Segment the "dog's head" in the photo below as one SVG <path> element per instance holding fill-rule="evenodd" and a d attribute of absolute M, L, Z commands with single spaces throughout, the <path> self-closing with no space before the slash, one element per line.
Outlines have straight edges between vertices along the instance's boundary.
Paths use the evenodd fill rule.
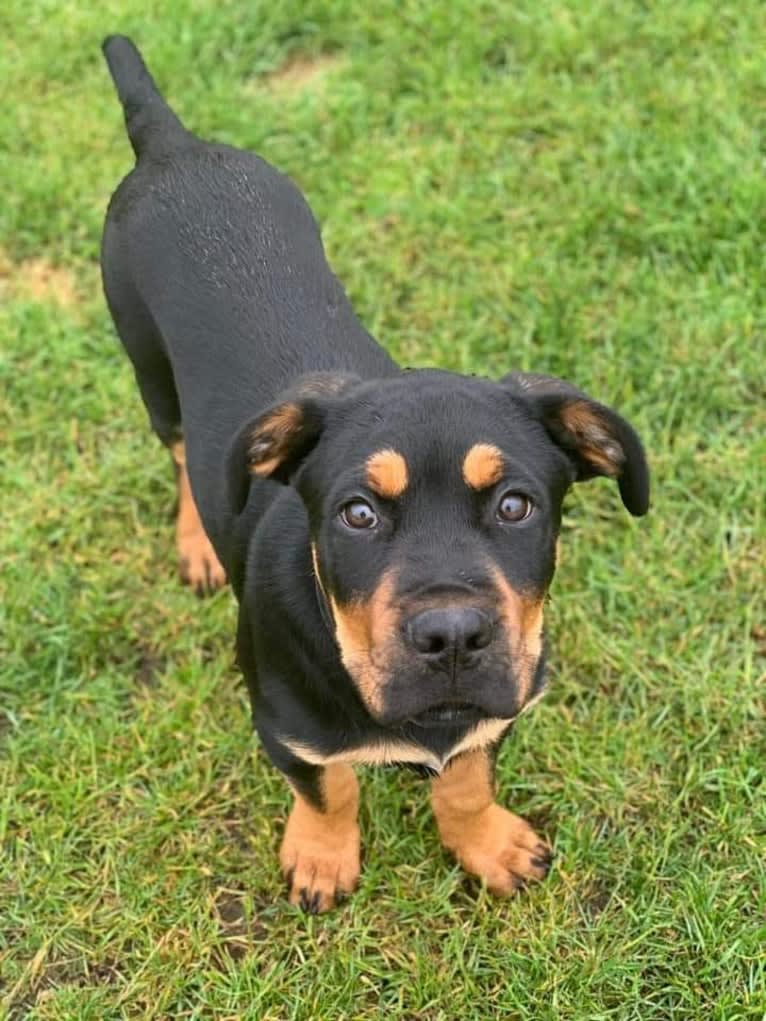
<path fill-rule="evenodd" d="M 229 456 L 229 481 L 233 510 L 241 510 L 246 500 L 250 475 L 294 484 L 309 514 L 313 564 L 320 594 L 331 614 L 341 658 L 369 713 L 382 725 L 395 726 L 408 722 L 435 727 L 492 718 L 512 719 L 541 691 L 543 667 L 543 601 L 555 569 L 555 550 L 564 493 L 573 482 L 604 474 L 617 480 L 623 503 L 634 516 L 648 509 L 648 470 L 640 441 L 628 422 L 563 381 L 516 372 L 498 383 L 425 369 L 367 383 L 343 374 L 306 377 L 239 432 Z"/>

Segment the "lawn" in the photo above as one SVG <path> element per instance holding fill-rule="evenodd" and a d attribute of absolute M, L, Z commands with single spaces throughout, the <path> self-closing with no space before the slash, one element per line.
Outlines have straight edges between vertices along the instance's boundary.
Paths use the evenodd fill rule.
<path fill-rule="evenodd" d="M 182 0 L 158 15 L 136 0 L 85 3 L 7 0 L 0 15 L 0 348 L 3 528 L 0 532 L 0 1017 L 12 1019 L 451 1019 L 740 1021 L 766 1018 L 766 926 L 763 552 L 766 479 L 766 277 L 764 273 L 766 10 L 760 0 L 594 0 L 467 0 L 406 2 Z M 579 487 L 567 501 L 562 558 L 547 614 L 552 650 L 552 690 L 502 749 L 499 796 L 554 842 L 557 860 L 549 880 L 508 903 L 471 887 L 441 849 L 427 803 L 427 785 L 406 771 L 361 770 L 364 870 L 358 894 L 331 916 L 308 917 L 287 905 L 275 858 L 290 796 L 249 733 L 246 699 L 232 657 L 235 610 L 228 590 L 201 602 L 177 583 L 173 540 L 173 473 L 153 436 L 101 296 L 97 262 L 103 210 L 132 157 L 99 46 L 107 31 L 133 34 L 176 110 L 200 134 L 256 150 L 299 182 L 322 224 L 331 260 L 366 325 L 402 362 L 497 376 L 514 367 L 563 375 L 624 413 L 644 436 L 654 474 L 651 515 L 632 521 L 606 480 Z"/>

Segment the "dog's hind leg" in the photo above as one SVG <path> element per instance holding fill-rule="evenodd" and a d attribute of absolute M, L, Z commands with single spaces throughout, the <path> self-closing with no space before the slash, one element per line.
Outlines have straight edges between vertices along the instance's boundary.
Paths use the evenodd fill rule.
<path fill-rule="evenodd" d="M 178 491 L 176 534 L 181 579 L 202 595 L 221 587 L 226 581 L 225 573 L 204 530 L 193 496 L 187 472 L 181 411 L 171 364 L 166 354 L 162 338 L 151 316 L 132 286 L 129 276 L 120 272 L 120 251 L 116 245 L 110 245 L 109 228 L 107 227 L 102 265 L 105 292 L 117 331 L 133 365 L 137 382 L 154 431 L 170 452 L 175 466 Z"/>
<path fill-rule="evenodd" d="M 178 507 L 176 525 L 176 539 L 179 558 L 179 569 L 182 580 L 194 588 L 197 595 L 204 595 L 221 587 L 226 583 L 226 575 L 204 529 L 193 497 L 186 465 L 185 451 L 183 439 L 171 444 L 170 448 L 176 469 L 178 492 Z"/>

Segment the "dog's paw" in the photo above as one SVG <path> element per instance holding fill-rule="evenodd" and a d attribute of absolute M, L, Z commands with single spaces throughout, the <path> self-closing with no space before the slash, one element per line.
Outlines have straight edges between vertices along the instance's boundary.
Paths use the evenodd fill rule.
<path fill-rule="evenodd" d="M 177 541 L 179 560 L 179 571 L 182 581 L 192 587 L 198 596 L 204 596 L 212 593 L 226 584 L 226 574 L 205 532 L 201 529 L 179 535 Z"/>
<path fill-rule="evenodd" d="M 360 840 L 358 826 L 354 823 L 311 822 L 292 813 L 280 851 L 280 864 L 289 888 L 289 902 L 310 913 L 316 914 L 328 911 L 337 903 L 352 893 L 357 884 L 360 872 Z"/>
<path fill-rule="evenodd" d="M 458 838 L 452 842 L 450 849 L 466 871 L 480 878 L 491 892 L 499 896 L 509 897 L 523 888 L 529 881 L 542 880 L 548 873 L 553 855 L 548 845 L 541 840 L 526 821 L 496 804 L 491 804 L 466 826 Z"/>

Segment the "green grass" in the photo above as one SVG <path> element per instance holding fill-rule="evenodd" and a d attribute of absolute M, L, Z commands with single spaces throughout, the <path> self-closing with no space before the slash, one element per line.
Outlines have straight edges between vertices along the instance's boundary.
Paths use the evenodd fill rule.
<path fill-rule="evenodd" d="M 170 16 L 146 15 L 137 0 L 88 5 L 10 0 L 0 14 L 0 190 L 2 491 L 0 649 L 0 1016 L 22 1019 L 202 1018 L 307 1019 L 673 1019 L 737 1021 L 766 1018 L 764 818 L 764 550 L 766 298 L 763 253 L 766 8 L 758 0 L 438 2 L 307 0 L 271 4 L 180 0 Z M 330 256 L 364 321 L 401 361 L 495 375 L 514 367 L 561 374 L 626 413 L 645 438 L 655 476 L 652 513 L 631 522 L 606 481 L 579 488 L 568 501 L 563 558 L 547 615 L 555 653 L 552 692 L 503 749 L 499 770 L 502 799 L 537 825 L 555 844 L 558 862 L 548 882 L 510 903 L 472 892 L 439 846 L 423 783 L 403 772 L 364 770 L 362 824 L 366 860 L 359 893 L 331 917 L 308 918 L 285 904 L 275 853 L 289 802 L 286 787 L 254 745 L 232 652 L 234 608 L 228 591 L 202 604 L 176 583 L 172 537 L 173 474 L 149 427 L 101 297 L 96 267 L 101 222 L 108 196 L 131 162 L 116 100 L 98 49 L 107 31 L 131 32 L 187 124 L 201 133 L 257 150 L 299 181 L 323 224 Z M 329 56 L 314 79 L 272 77 L 288 62 Z"/>

